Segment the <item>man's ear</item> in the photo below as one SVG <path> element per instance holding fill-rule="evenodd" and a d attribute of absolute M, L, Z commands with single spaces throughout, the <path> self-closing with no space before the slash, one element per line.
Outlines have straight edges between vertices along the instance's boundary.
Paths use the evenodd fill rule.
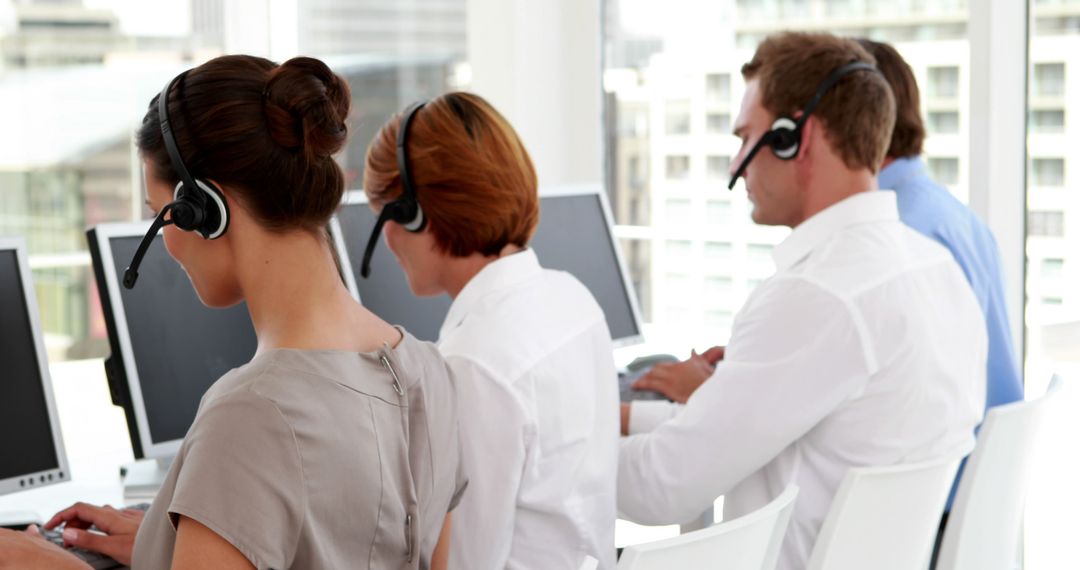
<path fill-rule="evenodd" d="M 820 125 L 815 116 L 811 115 L 803 124 L 800 134 L 799 149 L 794 160 L 798 162 L 808 160 L 811 149 L 811 141 L 816 133 Z"/>

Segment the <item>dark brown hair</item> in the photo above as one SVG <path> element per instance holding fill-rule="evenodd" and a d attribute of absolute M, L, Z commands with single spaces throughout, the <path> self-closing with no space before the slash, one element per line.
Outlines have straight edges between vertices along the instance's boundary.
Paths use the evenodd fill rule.
<path fill-rule="evenodd" d="M 531 238 L 540 217 L 536 173 L 526 149 L 510 124 L 485 99 L 473 94 L 454 91 L 432 100 L 417 112 L 409 126 L 407 142 L 410 171 L 417 197 L 440 249 L 454 256 L 463 257 L 478 252 L 486 256 L 496 255 L 508 244 L 525 247 Z M 376 208 L 399 197 L 402 191 L 396 153 L 396 138 L 402 116 L 398 113 L 383 126 L 367 150 L 363 188 Z"/>
<path fill-rule="evenodd" d="M 896 120 L 887 156 L 897 158 L 916 156 L 922 154 L 925 131 L 920 109 L 920 95 L 912 69 L 896 50 L 889 44 L 874 41 L 861 37 L 857 42 L 876 59 L 878 68 L 883 74 L 891 87 L 896 103 Z"/>
<path fill-rule="evenodd" d="M 875 64 L 874 58 L 856 42 L 828 34 L 785 32 L 769 36 L 758 47 L 751 61 L 743 66 L 742 73 L 746 80 L 759 79 L 762 106 L 776 116 L 794 115 L 805 107 L 819 86 L 832 71 L 848 63 L 859 61 Z M 860 71 L 843 76 L 825 95 L 812 115 L 824 124 L 826 138 L 850 169 L 866 168 L 876 174 L 885 156 L 895 119 L 895 103 L 889 85 L 880 74 Z"/>
<path fill-rule="evenodd" d="M 280 65 L 259 57 L 232 55 L 215 58 L 193 69 L 174 85 L 168 99 L 170 125 L 186 166 L 194 177 L 210 179 L 230 188 L 263 225 L 273 230 L 296 228 L 321 230 L 339 205 L 344 189 L 344 174 L 332 156 L 344 146 L 347 136 L 345 121 L 350 105 L 349 85 L 319 60 L 299 56 Z M 175 185 L 179 180 L 162 141 L 156 96 L 151 102 L 136 137 L 137 146 L 158 177 Z"/>

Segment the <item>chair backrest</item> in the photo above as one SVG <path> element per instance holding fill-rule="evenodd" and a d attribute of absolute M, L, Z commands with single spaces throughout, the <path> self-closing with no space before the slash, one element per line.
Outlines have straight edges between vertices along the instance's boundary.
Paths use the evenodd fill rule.
<path fill-rule="evenodd" d="M 776 564 L 780 544 L 787 527 L 798 489 L 795 485 L 789 485 L 781 495 L 760 509 L 741 517 L 672 538 L 625 548 L 617 566 L 618 570 L 669 570 L 675 568 L 742 570 L 773 570 Z"/>
<path fill-rule="evenodd" d="M 1024 504 L 1031 471 L 1030 455 L 1047 408 L 1061 388 L 1061 379 L 1055 376 L 1051 381 L 1046 393 L 1038 399 L 997 406 L 989 410 L 980 430 L 975 448 L 963 473 L 939 553 L 937 568 L 943 570 L 1010 570 L 1015 567 Z"/>
<path fill-rule="evenodd" d="M 820 531 L 807 566 L 808 570 L 922 570 L 928 561 L 949 490 L 960 461 L 959 457 L 924 462 L 883 467 L 851 468 L 840 486 Z"/>

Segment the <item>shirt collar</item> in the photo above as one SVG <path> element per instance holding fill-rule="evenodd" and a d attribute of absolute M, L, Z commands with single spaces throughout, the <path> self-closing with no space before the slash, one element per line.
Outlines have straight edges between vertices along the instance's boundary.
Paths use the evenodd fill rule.
<path fill-rule="evenodd" d="M 894 190 L 901 186 L 906 179 L 919 175 L 925 171 L 925 167 L 922 160 L 916 156 L 896 158 L 887 166 L 880 171 L 877 178 L 877 183 L 879 188 L 884 189 Z"/>
<path fill-rule="evenodd" d="M 469 281 L 452 302 L 439 334 L 440 341 L 452 330 L 461 324 L 469 313 L 482 303 L 483 299 L 491 293 L 510 288 L 540 273 L 542 269 L 534 250 L 528 249 L 496 259 L 484 267 Z"/>
<path fill-rule="evenodd" d="M 790 268 L 835 234 L 851 226 L 864 223 L 884 221 L 899 221 L 895 192 L 889 191 L 866 191 L 852 195 L 812 216 L 795 228 L 789 236 L 774 249 L 773 256 L 778 273 Z"/>

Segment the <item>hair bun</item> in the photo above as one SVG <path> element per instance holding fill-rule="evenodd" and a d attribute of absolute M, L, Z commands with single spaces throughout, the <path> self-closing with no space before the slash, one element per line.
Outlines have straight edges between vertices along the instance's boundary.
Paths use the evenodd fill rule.
<path fill-rule="evenodd" d="M 309 160 L 328 157 L 339 151 L 345 144 L 347 137 L 346 119 L 350 105 L 350 92 L 347 83 L 319 60 L 307 57 L 298 57 L 289 60 L 271 70 L 266 84 L 264 107 L 270 136 L 281 147 L 304 153 Z"/>

